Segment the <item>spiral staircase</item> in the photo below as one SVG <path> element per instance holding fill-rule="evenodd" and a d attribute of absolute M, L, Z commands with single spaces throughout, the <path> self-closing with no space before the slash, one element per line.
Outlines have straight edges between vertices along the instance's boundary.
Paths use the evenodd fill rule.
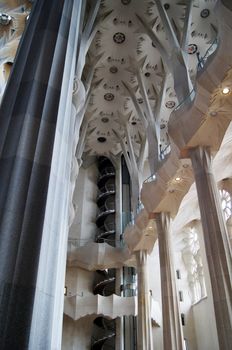
<path fill-rule="evenodd" d="M 97 317 L 94 321 L 94 330 L 92 338 L 92 350 L 109 349 L 114 349 L 115 325 L 115 321 L 113 320 L 109 320 L 103 317 Z"/>
<path fill-rule="evenodd" d="M 115 248 L 115 169 L 111 161 L 105 157 L 98 157 L 98 164 L 99 176 L 97 185 L 98 185 L 97 205 L 99 209 L 96 219 L 97 231 L 96 238 L 96 242 L 100 244 L 103 243 L 107 243 Z M 94 325 L 91 349 L 114 349 L 115 327 L 115 320 L 109 320 L 103 317 L 97 317 L 94 321 Z M 115 291 L 115 269 L 107 269 L 103 270 L 96 270 L 93 288 L 93 294 L 99 294 L 103 296 L 111 296 Z"/>
<path fill-rule="evenodd" d="M 97 198 L 97 203 L 99 210 L 96 220 L 96 224 L 98 228 L 98 231 L 96 237 L 96 242 L 101 243 L 105 242 L 111 245 L 111 246 L 115 246 L 115 170 L 111 162 L 108 158 L 104 157 L 99 157 L 98 164 L 99 173 L 98 184 L 97 183 L 99 191 Z"/>

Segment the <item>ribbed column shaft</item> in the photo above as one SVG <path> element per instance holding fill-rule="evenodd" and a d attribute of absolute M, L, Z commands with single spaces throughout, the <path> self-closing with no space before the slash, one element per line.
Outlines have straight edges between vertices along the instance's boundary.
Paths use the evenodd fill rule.
<path fill-rule="evenodd" d="M 209 270 L 212 289 L 213 299 L 219 343 L 220 349 L 226 350 L 231 348 L 232 340 L 232 294 L 231 283 L 232 279 L 231 268 L 232 270 L 231 254 L 226 227 L 224 220 L 218 191 L 212 170 L 211 154 L 209 148 L 198 147 L 190 151 L 190 155 L 194 172 L 198 196 L 200 210 L 205 243 L 205 247 Z"/>
<path fill-rule="evenodd" d="M 162 305 L 163 331 L 163 342 L 164 350 L 184 350 L 182 328 L 180 318 L 179 305 L 175 281 L 175 275 L 173 267 L 173 263 L 171 246 L 170 237 L 170 217 L 168 213 L 158 213 L 155 218 L 157 227 L 159 246 L 160 272 L 161 270 L 161 283 Z"/>
<path fill-rule="evenodd" d="M 41 244 L 49 184 L 52 158 L 54 158 L 54 143 L 60 106 L 66 104 L 68 96 L 62 94 L 64 79 L 63 75 L 68 52 L 74 51 L 74 41 L 70 39 L 71 16 L 73 12 L 74 0 L 39 0 L 35 3 L 14 64 L 13 71 L 5 92 L 0 111 L 0 179 L 1 183 L 0 194 L 0 349 L 27 349 L 31 328 L 38 265 L 41 258 Z M 46 337 L 46 329 L 50 328 L 47 322 L 43 327 L 43 332 L 38 332 Z M 51 313 L 51 309 L 39 309 L 42 314 Z M 46 267 L 50 272 L 54 266 L 50 263 Z M 69 72 L 68 80 L 73 78 Z"/>
<path fill-rule="evenodd" d="M 153 348 L 152 327 L 151 323 L 150 300 L 150 296 L 148 284 L 147 258 L 147 251 L 143 250 L 136 253 L 137 266 L 138 284 L 138 304 L 137 327 L 137 339 L 138 349 L 143 350 L 152 350 Z"/>

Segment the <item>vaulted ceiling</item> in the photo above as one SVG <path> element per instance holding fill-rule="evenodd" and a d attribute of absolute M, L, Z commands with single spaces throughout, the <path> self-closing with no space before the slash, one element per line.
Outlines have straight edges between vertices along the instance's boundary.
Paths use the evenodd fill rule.
<path fill-rule="evenodd" d="M 151 158 L 153 162 L 161 160 L 168 151 L 169 142 L 168 131 L 168 121 L 171 113 L 190 96 L 194 88 L 196 73 L 204 63 L 204 56 L 212 53 L 216 49 L 217 22 L 213 12 L 216 0 L 158 0 L 154 1 L 144 0 L 103 0 L 87 2 L 83 19 L 83 37 L 87 41 L 87 45 L 81 45 L 79 59 L 84 60 L 83 70 L 78 73 L 84 85 L 85 103 L 82 128 L 80 134 L 83 139 L 83 151 L 85 155 L 116 155 L 122 151 L 130 154 L 133 150 L 135 159 L 139 159 L 142 153 Z M 10 64 L 14 59 L 19 40 L 26 24 L 32 1 L 5 0 L 0 3 L 0 56 L 1 74 L 0 94 L 3 92 Z"/>
<path fill-rule="evenodd" d="M 119 1 L 107 0 L 101 2 L 98 17 L 97 31 L 88 53 L 84 74 L 85 76 L 95 57 L 100 59 L 96 62 L 87 114 L 89 118 L 89 124 L 86 139 L 85 152 L 92 154 L 106 154 L 110 152 L 117 154 L 121 149 L 123 140 L 127 149 L 130 137 L 137 157 L 142 146 L 144 136 L 151 140 L 156 137 L 161 150 L 165 150 L 169 142 L 168 137 L 168 122 L 170 114 L 189 94 L 193 88 L 199 60 L 203 58 L 208 48 L 213 51 L 217 28 L 216 21 L 212 10 L 216 1 L 199 0 L 193 1 L 191 6 L 191 1 L 153 1 L 123 0 Z M 125 124 L 128 124 L 129 136 L 125 132 Z M 155 147 L 154 142 L 151 147 Z"/>

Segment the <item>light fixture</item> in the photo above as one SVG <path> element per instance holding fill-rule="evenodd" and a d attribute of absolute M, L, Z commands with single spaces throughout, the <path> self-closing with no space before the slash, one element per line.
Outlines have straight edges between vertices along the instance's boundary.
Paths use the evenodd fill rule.
<path fill-rule="evenodd" d="M 222 93 L 225 95 L 229 94 L 230 92 L 230 88 L 229 87 L 225 87 L 222 89 Z"/>
<path fill-rule="evenodd" d="M 210 115 L 213 117 L 214 117 L 218 114 L 217 113 L 216 111 L 212 111 L 211 113 L 210 111 Z"/>
<path fill-rule="evenodd" d="M 175 179 L 175 181 L 179 182 L 180 180 L 181 182 L 181 179 L 178 175 Z"/>

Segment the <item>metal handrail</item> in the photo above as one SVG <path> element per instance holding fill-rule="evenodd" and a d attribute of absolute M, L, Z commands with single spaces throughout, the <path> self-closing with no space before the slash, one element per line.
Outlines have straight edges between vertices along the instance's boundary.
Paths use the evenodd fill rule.
<path fill-rule="evenodd" d="M 115 174 L 115 169 L 112 167 L 107 167 L 103 169 L 100 173 L 99 179 L 100 178 L 106 175 Z"/>
<path fill-rule="evenodd" d="M 197 69 L 199 70 L 203 69 L 208 58 L 210 56 L 215 52 L 218 46 L 219 41 L 220 40 L 216 37 L 213 41 L 209 48 L 207 50 L 203 57 L 197 59 L 200 61 L 198 62 Z"/>
<path fill-rule="evenodd" d="M 202 58 L 198 58 L 197 71 L 199 71 L 203 69 L 206 63 L 208 58 L 215 52 L 218 47 L 219 42 L 219 38 L 216 37 L 213 41 L 209 48 L 207 50 Z M 191 100 L 188 102 L 192 102 L 194 100 L 196 93 L 196 83 L 193 88 L 187 95 L 176 107 L 173 111 L 174 112 L 175 112 L 184 104 L 189 100 Z M 152 174 L 147 178 L 143 181 L 143 183 L 147 183 L 155 181 L 157 177 L 156 175 L 157 173 L 153 174 Z M 169 146 L 170 148 L 170 144 L 168 144 L 164 151 L 166 151 Z M 212 50 L 213 48 L 213 52 L 211 52 Z"/>
<path fill-rule="evenodd" d="M 105 186 L 101 188 L 100 188 L 99 192 L 101 193 L 105 193 L 107 191 L 115 191 L 115 184 L 113 183 L 108 183 L 110 184 L 105 184 Z"/>
<path fill-rule="evenodd" d="M 192 89 L 187 95 L 176 107 L 173 111 L 174 112 L 175 112 L 181 108 L 182 106 L 182 105 L 186 104 L 187 100 L 189 103 L 192 102 L 194 100 L 196 92 L 196 88 L 194 84 L 194 87 Z"/>
<path fill-rule="evenodd" d="M 104 215 L 105 214 L 110 214 L 115 212 L 115 206 L 111 208 L 107 208 L 105 205 L 101 207 L 97 215 L 97 219 Z"/>
<path fill-rule="evenodd" d="M 157 177 L 156 176 L 156 172 L 155 174 L 151 174 L 148 178 L 145 179 L 143 183 L 147 183 L 151 182 L 156 181 Z"/>
<path fill-rule="evenodd" d="M 197 71 L 199 71 L 203 69 L 207 61 L 207 60 L 217 48 L 218 47 L 219 39 L 216 37 L 213 41 L 209 48 L 206 51 L 203 57 L 199 58 L 198 57 Z M 190 102 L 194 99 L 196 91 L 196 85 L 194 85 L 193 89 L 189 92 L 185 98 L 179 103 L 173 111 L 177 111 L 187 100 L 191 100 Z M 210 51 L 214 48 L 213 52 L 210 53 Z M 194 93 L 194 97 L 193 95 Z M 193 99 L 192 98 L 193 96 Z"/>
<path fill-rule="evenodd" d="M 107 194 L 114 194 L 115 192 L 115 185 L 113 184 L 109 184 L 106 186 L 101 188 L 98 193 L 97 198 L 97 200 L 106 195 Z"/>

